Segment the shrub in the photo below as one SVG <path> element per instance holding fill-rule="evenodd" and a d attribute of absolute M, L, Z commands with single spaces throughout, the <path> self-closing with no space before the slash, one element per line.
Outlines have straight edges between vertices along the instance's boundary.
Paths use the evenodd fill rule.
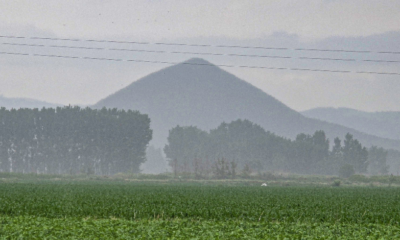
<path fill-rule="evenodd" d="M 338 187 L 340 186 L 341 182 L 340 180 L 336 180 L 333 182 L 333 186 Z"/>

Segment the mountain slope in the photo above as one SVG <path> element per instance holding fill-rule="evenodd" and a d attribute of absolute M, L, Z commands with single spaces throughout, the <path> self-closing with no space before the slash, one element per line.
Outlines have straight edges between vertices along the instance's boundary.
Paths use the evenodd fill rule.
<path fill-rule="evenodd" d="M 24 98 L 8 98 L 1 96 L 0 97 L 0 107 L 4 107 L 8 109 L 12 109 L 12 108 L 16 109 L 23 108 L 41 108 L 45 107 L 47 107 L 45 108 L 61 106 L 60 105 L 48 103 L 46 102 L 36 100 Z"/>
<path fill-rule="evenodd" d="M 349 131 L 364 144 L 369 145 L 373 144 L 387 148 L 400 149 L 400 141 L 383 139 L 358 132 L 354 130 L 337 125 L 305 117 L 254 86 L 215 66 L 207 66 L 212 63 L 196 58 L 161 70 L 151 74 L 139 80 L 98 102 L 93 107 L 97 108 L 106 107 L 138 110 L 143 113 L 147 113 L 152 121 L 151 126 L 154 130 L 153 137 L 153 145 L 162 146 L 167 142 L 168 130 L 178 125 L 193 125 L 205 130 L 214 128 L 224 121 L 228 122 L 239 119 L 247 119 L 260 125 L 267 130 L 282 136 L 293 138 L 299 133 L 312 133 L 317 130 L 323 129 L 331 139 L 337 136 L 343 137 Z"/>
<path fill-rule="evenodd" d="M 338 124 L 355 129 L 359 131 L 363 132 L 380 137 L 398 140 L 400 140 L 400 112 L 365 112 L 347 108 L 317 108 L 301 112 L 304 116 Z"/>

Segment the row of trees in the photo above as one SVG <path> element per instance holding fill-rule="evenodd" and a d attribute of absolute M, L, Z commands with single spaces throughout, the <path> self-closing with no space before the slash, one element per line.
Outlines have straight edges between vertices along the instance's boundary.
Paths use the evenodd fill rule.
<path fill-rule="evenodd" d="M 293 140 L 283 138 L 266 131 L 261 127 L 247 120 L 239 120 L 229 123 L 224 123 L 209 132 L 203 131 L 193 126 L 184 127 L 178 126 L 170 130 L 168 138 L 168 143 L 165 147 L 164 151 L 174 171 L 191 171 L 197 173 L 214 171 L 221 168 L 221 159 L 224 163 L 222 169 L 234 169 L 228 165 L 237 167 L 245 172 L 247 167 L 259 171 L 282 171 L 303 174 L 339 174 L 343 168 L 349 168 L 353 171 L 359 173 L 386 174 L 388 169 L 386 163 L 387 151 L 377 147 L 366 148 L 350 134 L 345 135 L 343 143 L 339 138 L 335 138 L 332 149 L 330 149 L 330 143 L 323 131 L 317 131 L 312 135 L 300 134 Z"/>
<path fill-rule="evenodd" d="M 139 172 L 139 165 L 145 161 L 145 153 L 147 145 L 153 136 L 150 127 L 150 120 L 147 115 L 143 115 L 136 111 L 128 111 L 104 108 L 100 110 L 68 106 L 55 108 L 8 110 L 4 108 L 0 108 L 0 171 L 5 172 L 42 173 L 57 174 L 72 173 L 72 174 L 85 172 L 99 174 L 111 174 L 128 171 Z"/>
<path fill-rule="evenodd" d="M 146 147 L 151 139 L 150 119 L 136 111 L 128 111 L 104 108 L 100 110 L 68 106 L 55 108 L 9 110 L 0 108 L 0 172 L 10 172 L 62 174 L 89 173 L 106 175 L 121 172 L 140 172 L 139 166 L 146 160 Z M 240 174 L 248 175 L 251 169 L 262 171 L 281 171 L 305 174 L 337 174 L 345 168 L 359 173 L 386 174 L 388 169 L 386 163 L 388 152 L 381 148 L 372 147 L 368 150 L 348 133 L 343 142 L 338 138 L 334 139 L 333 147 L 330 151 L 330 143 L 323 131 L 317 131 L 313 135 L 299 134 L 294 141 L 277 136 L 246 120 L 238 120 L 230 123 L 224 123 L 209 132 L 202 131 L 196 127 L 176 127 L 170 130 L 168 141 L 164 151 L 174 172 L 194 172 L 197 177 L 211 173 L 218 177 L 235 176 L 241 169 Z"/>

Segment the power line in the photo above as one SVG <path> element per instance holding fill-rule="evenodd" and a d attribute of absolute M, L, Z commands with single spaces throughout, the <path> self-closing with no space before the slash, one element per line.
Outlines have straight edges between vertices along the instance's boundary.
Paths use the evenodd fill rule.
<path fill-rule="evenodd" d="M 120 43 L 129 44 L 152 45 L 179 46 L 200 47 L 205 47 L 228 48 L 253 49 L 273 50 L 292 51 L 299 51 L 322 52 L 329 52 L 352 53 L 361 53 L 390 54 L 400 54 L 400 52 L 394 51 L 375 51 L 363 50 L 329 49 L 305 48 L 285 48 L 275 47 L 253 46 L 227 45 L 196 44 L 178 43 L 156 42 L 150 42 L 128 41 L 106 40 L 87 39 L 69 38 L 62 38 L 40 37 L 13 36 L 8 36 L 0 35 L 0 38 L 17 39 L 43 40 L 60 41 L 86 42 L 107 43 Z"/>
<path fill-rule="evenodd" d="M 220 53 L 210 53 L 190 52 L 174 51 L 152 50 L 133 49 L 119 48 L 111 48 L 89 47 L 76 46 L 56 45 L 32 44 L 14 43 L 4 42 L 3 45 L 35 47 L 63 48 L 72 49 L 97 50 L 121 51 L 128 52 L 141 52 L 150 53 L 173 54 L 185 54 L 196 55 L 219 56 L 242 57 L 262 58 L 285 59 L 315 60 L 330 61 L 337 61 L 354 62 L 359 61 L 364 62 L 387 63 L 400 63 L 400 61 L 392 60 L 386 60 L 364 59 L 360 60 L 347 58 L 333 58 L 311 57 L 295 57 L 285 56 L 263 55 L 237 54 L 227 53 L 228 54 Z"/>
<path fill-rule="evenodd" d="M 74 56 L 56 55 L 38 54 L 26 53 L 4 52 L 0 52 L 0 54 L 9 55 L 27 56 L 42 57 L 57 58 L 72 59 L 95 60 L 109 61 L 124 62 L 152 63 L 153 64 L 165 64 L 174 65 L 178 64 L 191 65 L 205 66 L 216 67 L 242 68 L 262 69 L 275 70 L 283 70 L 298 71 L 319 72 L 342 73 L 348 73 L 367 74 L 390 75 L 400 75 L 400 73 L 394 72 L 380 72 L 356 71 L 338 70 L 320 69 L 298 68 L 292 68 L 270 67 L 259 66 L 237 65 L 210 64 L 204 63 L 180 62 L 153 61 L 142 60 L 136 59 L 122 59 L 106 58 L 90 57 Z"/>

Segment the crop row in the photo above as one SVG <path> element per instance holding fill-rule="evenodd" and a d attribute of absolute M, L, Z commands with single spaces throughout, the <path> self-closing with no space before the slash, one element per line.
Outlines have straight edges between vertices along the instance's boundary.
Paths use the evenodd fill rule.
<path fill-rule="evenodd" d="M 0 239 L 400 239 L 400 229 L 395 226 L 379 224 L 349 224 L 327 223 L 289 223 L 267 222 L 227 221 L 215 221 L 211 220 L 195 221 L 188 219 L 160 220 L 141 220 L 133 221 L 121 219 L 94 219 L 88 218 L 84 219 L 68 218 L 57 219 L 38 217 L 25 216 L 17 217 L 5 217 L 3 215 L 0 219 L 1 223 L 0 232 Z"/>
<path fill-rule="evenodd" d="M 182 185 L 174 185 L 119 183 L 108 183 L 104 184 L 90 183 L 2 183 L 0 187 L 0 215 L 7 216 L 31 216 L 51 218 L 78 217 L 108 218 L 112 217 L 130 220 L 147 219 L 167 219 L 184 218 L 208 220 L 242 220 L 256 222 L 281 222 L 348 223 L 367 224 L 371 223 L 399 225 L 400 219 L 400 188 L 354 188 L 278 187 L 249 187 Z"/>

